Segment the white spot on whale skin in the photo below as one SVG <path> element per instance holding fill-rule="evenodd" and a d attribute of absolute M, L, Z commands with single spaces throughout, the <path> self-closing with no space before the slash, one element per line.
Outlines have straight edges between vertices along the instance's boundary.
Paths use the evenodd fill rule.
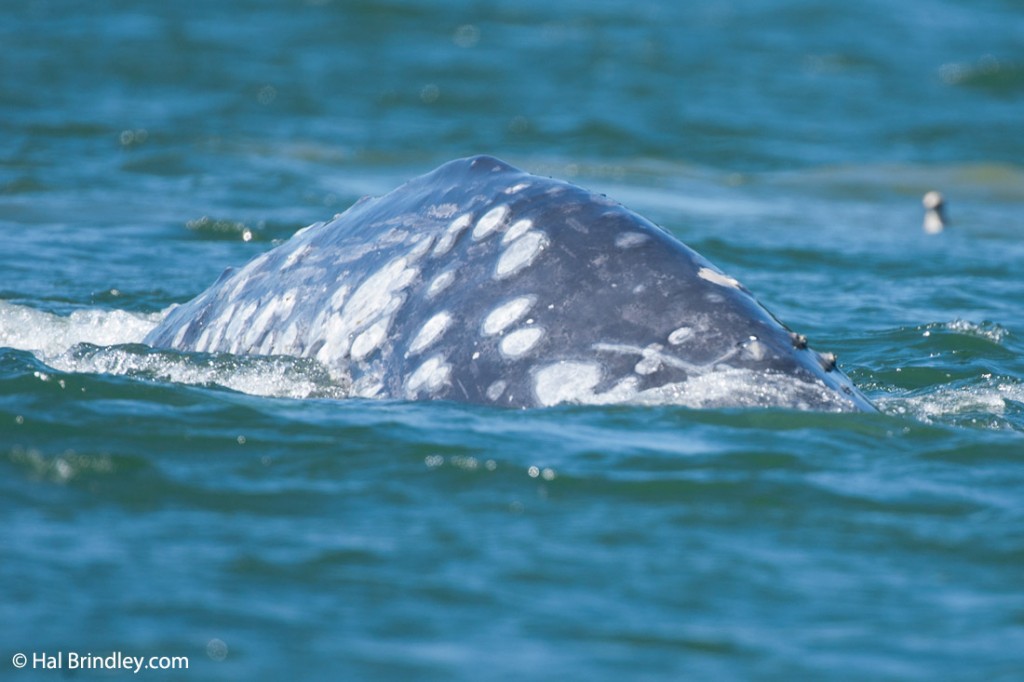
<path fill-rule="evenodd" d="M 312 247 L 308 244 L 306 244 L 292 251 L 281 266 L 281 270 L 286 270 L 296 265 L 306 254 L 312 250 Z"/>
<path fill-rule="evenodd" d="M 660 364 L 681 369 L 692 373 L 705 365 L 695 365 L 682 360 L 675 356 L 662 352 L 663 348 L 660 344 L 651 344 L 644 348 L 630 344 L 608 343 L 594 343 L 592 347 L 595 351 L 627 355 L 638 355 L 642 358 L 637 364 L 642 368 L 653 365 L 653 360 L 642 366 L 638 363 L 648 358 L 656 359 Z M 738 351 L 732 350 L 713 362 L 725 361 Z"/>
<path fill-rule="evenodd" d="M 445 332 L 453 319 L 448 312 L 440 312 L 432 317 L 424 324 L 411 343 L 409 347 L 409 354 L 415 354 L 421 352 L 439 339 Z"/>
<path fill-rule="evenodd" d="M 471 214 L 466 213 L 453 220 L 435 246 L 432 253 L 432 257 L 439 257 L 448 253 L 454 245 L 459 236 L 469 225 L 472 219 Z"/>
<path fill-rule="evenodd" d="M 448 270 L 439 274 L 432 280 L 427 289 L 426 294 L 427 298 L 431 299 L 435 297 L 453 283 L 455 278 L 455 270 Z"/>
<path fill-rule="evenodd" d="M 634 373 L 642 375 L 648 375 L 656 372 L 666 365 L 683 369 L 692 370 L 693 366 L 686 363 L 673 356 L 663 353 L 663 348 L 661 344 L 654 343 L 642 348 L 636 345 L 613 343 L 596 343 L 592 347 L 595 351 L 627 355 L 639 355 L 640 359 L 634 366 Z"/>
<path fill-rule="evenodd" d="M 411 262 L 415 261 L 422 257 L 430 248 L 434 242 L 434 237 L 431 235 L 425 235 L 418 238 L 414 243 L 407 257 Z"/>
<path fill-rule="evenodd" d="M 741 286 L 737 280 L 724 274 L 703 266 L 697 273 L 699 277 L 713 283 L 723 286 L 739 289 Z"/>
<path fill-rule="evenodd" d="M 649 240 L 649 236 L 639 232 L 629 231 L 618 234 L 615 239 L 615 246 L 621 249 L 627 249 L 636 247 L 644 243 Z"/>
<path fill-rule="evenodd" d="M 742 344 L 743 348 L 743 356 L 754 361 L 762 361 L 769 353 L 769 348 L 755 336 L 750 336 L 748 340 Z"/>
<path fill-rule="evenodd" d="M 340 315 L 332 315 L 326 322 L 323 329 L 323 344 L 315 355 L 316 359 L 326 366 L 330 367 L 336 364 L 339 360 L 347 355 L 350 347 L 350 342 L 344 318 Z M 317 339 L 314 344 L 322 339 Z"/>
<path fill-rule="evenodd" d="M 366 279 L 352 295 L 344 307 L 342 316 L 347 327 L 354 331 L 380 316 L 381 312 L 392 308 L 396 293 L 407 287 L 418 274 L 418 269 L 406 267 L 408 262 L 404 256 L 391 261 Z"/>
<path fill-rule="evenodd" d="M 654 344 L 644 349 L 641 354 L 641 360 L 637 362 L 634 368 L 635 373 L 642 375 L 648 375 L 657 372 L 662 366 L 662 356 L 661 352 L 662 348 L 659 344 Z"/>
<path fill-rule="evenodd" d="M 225 326 L 212 326 L 207 328 L 206 340 L 205 345 L 201 350 L 208 353 L 213 353 L 232 352 L 224 343 L 227 327 Z"/>
<path fill-rule="evenodd" d="M 248 325 L 249 329 L 245 334 L 243 343 L 246 348 L 254 348 L 259 338 L 267 332 L 272 330 L 275 321 L 279 322 L 284 320 L 289 316 L 293 309 L 298 296 L 298 290 L 293 288 L 287 291 L 280 297 L 272 299 L 263 305 L 261 309 Z M 268 340 L 273 336 L 268 334 L 260 346 L 260 351 L 264 353 L 272 351 L 274 347 L 272 343 L 268 344 Z"/>
<path fill-rule="evenodd" d="M 277 311 L 277 299 L 265 304 L 249 325 L 244 337 L 244 346 L 248 348 L 254 348 L 257 342 L 264 333 L 271 330 L 272 325 L 271 323 L 275 316 Z M 261 350 L 267 346 L 266 339 L 271 337 L 268 335 L 260 346 L 261 354 L 266 354 Z"/>
<path fill-rule="evenodd" d="M 297 344 L 299 331 L 297 321 L 292 321 L 282 334 L 279 340 L 279 352 L 287 354 L 297 352 L 299 349 Z"/>
<path fill-rule="evenodd" d="M 601 369 L 597 364 L 574 362 L 560 362 L 536 370 L 534 390 L 539 404 L 543 406 L 551 406 L 566 402 L 585 402 L 587 398 L 594 395 L 593 390 L 601 380 Z"/>
<path fill-rule="evenodd" d="M 528 231 L 518 239 L 511 243 L 501 255 L 496 266 L 495 275 L 496 279 L 504 279 L 517 273 L 530 265 L 549 243 L 548 237 L 545 233 L 537 231 Z"/>
<path fill-rule="evenodd" d="M 425 390 L 430 393 L 434 393 L 449 383 L 451 368 L 440 355 L 435 355 L 424 362 L 409 376 L 406 382 L 406 394 L 409 399 L 415 399 L 421 390 Z"/>
<path fill-rule="evenodd" d="M 501 305 L 488 314 L 484 321 L 482 328 L 484 335 L 493 335 L 501 332 L 519 320 L 531 309 L 535 302 L 535 296 L 522 296 L 511 300 Z"/>
<path fill-rule="evenodd" d="M 509 212 L 509 207 L 506 205 L 499 205 L 484 214 L 479 220 L 473 230 L 472 235 L 475 242 L 483 239 L 499 229 L 503 224 Z"/>
<path fill-rule="evenodd" d="M 248 326 L 258 307 L 258 301 L 252 300 L 235 312 L 230 322 L 224 331 L 224 340 L 230 352 L 235 353 L 245 352 L 249 350 L 242 347 L 243 341 L 242 329 Z"/>
<path fill-rule="evenodd" d="M 255 349 L 256 354 L 263 355 L 269 355 L 273 353 L 275 348 L 277 333 L 275 329 L 271 329 L 264 335 L 263 339 L 258 348 L 255 348 L 255 342 L 249 345 Z"/>
<path fill-rule="evenodd" d="M 430 206 L 426 212 L 429 217 L 437 219 L 449 219 L 458 211 L 458 205 L 454 203 L 444 203 Z"/>
<path fill-rule="evenodd" d="M 329 305 L 331 309 L 340 310 L 344 304 L 351 289 L 350 285 L 346 284 L 337 289 L 332 295 L 329 300 Z"/>
<path fill-rule="evenodd" d="M 269 260 L 269 252 L 266 252 L 251 261 L 240 270 L 232 276 L 234 284 L 230 293 L 226 298 L 229 300 L 236 298 L 240 295 L 242 291 L 250 282 L 251 277 Z"/>
<path fill-rule="evenodd" d="M 512 224 L 503 236 L 501 242 L 503 246 L 510 243 L 528 231 L 533 228 L 533 221 L 529 219 L 521 219 Z"/>
<path fill-rule="evenodd" d="M 692 328 L 684 326 L 676 329 L 669 334 L 668 341 L 671 345 L 678 345 L 692 337 L 694 333 Z"/>
<path fill-rule="evenodd" d="M 249 283 L 250 281 L 250 277 L 248 273 L 247 274 L 244 269 L 235 276 L 236 281 L 227 297 L 227 301 L 232 301 L 238 298 Z"/>
<path fill-rule="evenodd" d="M 504 192 L 506 194 L 515 194 L 521 191 L 530 187 L 530 183 L 522 182 L 510 187 L 505 189 Z"/>
<path fill-rule="evenodd" d="M 372 325 L 358 336 L 354 340 L 351 347 L 351 358 L 356 361 L 362 361 L 379 348 L 385 341 L 387 337 L 387 333 L 390 323 L 390 318 L 385 318 Z"/>
<path fill-rule="evenodd" d="M 194 345 L 194 350 L 197 352 L 208 352 L 209 337 L 211 333 L 211 329 L 208 325 L 201 333 Z"/>
<path fill-rule="evenodd" d="M 190 326 L 189 324 L 182 324 L 179 329 L 171 343 L 171 348 L 180 348 L 183 341 L 188 330 Z"/>
<path fill-rule="evenodd" d="M 486 391 L 486 397 L 492 401 L 497 401 L 507 388 L 507 383 L 503 380 L 498 380 L 489 385 Z"/>
<path fill-rule="evenodd" d="M 530 327 L 519 329 L 510 333 L 501 340 L 500 347 L 501 353 L 508 358 L 515 359 L 520 357 L 531 350 L 542 338 L 544 334 L 544 329 L 537 327 Z"/>
<path fill-rule="evenodd" d="M 601 366 L 591 363 L 561 361 L 535 370 L 533 374 L 535 397 L 540 406 L 549 406 L 561 403 L 592 404 L 607 404 L 629 402 L 636 399 L 639 394 L 640 380 L 635 376 L 624 377 L 604 393 L 596 393 L 595 389 L 602 377 Z"/>

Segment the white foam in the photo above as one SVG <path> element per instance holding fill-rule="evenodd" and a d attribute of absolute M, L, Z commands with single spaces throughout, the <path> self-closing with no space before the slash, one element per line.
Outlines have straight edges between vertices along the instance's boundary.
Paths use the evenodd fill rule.
<path fill-rule="evenodd" d="M 202 386 L 216 385 L 251 395 L 299 399 L 312 398 L 345 398 L 349 396 L 347 376 L 332 376 L 313 360 L 278 356 L 250 356 L 242 357 L 225 355 L 201 358 L 173 353 L 139 353 L 121 346 L 97 348 L 89 353 L 70 354 L 54 363 L 54 367 L 63 371 L 97 373 L 127 376 L 150 380 Z"/>
<path fill-rule="evenodd" d="M 686 380 L 639 391 L 639 378 L 635 375 L 618 380 L 609 390 L 600 393 L 595 390 L 603 378 L 601 367 L 595 363 L 559 362 L 536 369 L 533 373 L 535 395 L 539 405 L 548 406 L 562 403 L 593 404 L 624 403 L 650 405 L 677 405 L 694 408 L 739 407 L 796 407 L 800 409 L 830 409 L 838 411 L 850 408 L 849 402 L 819 381 L 806 382 L 782 373 L 733 368 L 721 366 L 691 376 Z"/>
<path fill-rule="evenodd" d="M 1001 344 L 1008 334 L 1007 329 L 997 324 L 986 323 L 984 324 L 977 324 L 962 319 L 958 319 L 943 325 L 937 325 L 952 332 L 974 337 L 984 338 L 995 343 Z M 930 328 L 936 325 L 927 325 Z"/>
<path fill-rule="evenodd" d="M 639 392 L 629 402 L 648 405 L 677 405 L 699 409 L 726 407 L 794 407 L 798 409 L 832 409 L 836 411 L 850 408 L 849 402 L 819 381 L 806 382 L 782 373 L 725 367 L 719 367 L 712 371 L 690 377 L 686 381 L 659 386 Z"/>
<path fill-rule="evenodd" d="M 67 316 L 53 314 L 27 307 L 0 301 L 0 346 L 31 352 L 40 360 L 57 371 L 128 376 L 143 379 L 205 386 L 216 385 L 254 395 L 293 398 L 323 397 L 344 398 L 349 394 L 344 376 L 330 377 L 319 364 L 309 359 L 276 357 L 194 356 L 171 351 L 157 352 L 135 348 L 172 308 L 159 313 L 138 313 L 119 310 L 78 310 Z"/>
<path fill-rule="evenodd" d="M 1024 383 L 1009 382 L 1003 378 L 987 375 L 973 385 L 965 385 L 961 383 L 933 388 L 924 394 L 906 396 L 894 395 L 877 400 L 878 407 L 885 413 L 907 415 L 926 423 L 953 423 L 994 428 L 1006 428 L 1003 416 L 1011 403 L 1024 403 Z"/>
<path fill-rule="evenodd" d="M 119 310 L 107 310 L 95 309 L 75 311 L 68 316 L 58 315 L 0 300 L 0 347 L 7 347 L 31 352 L 45 362 L 61 355 L 77 344 L 86 343 L 102 346 L 121 344 L 138 343 L 159 323 L 170 309 L 160 313 L 137 313 Z"/>

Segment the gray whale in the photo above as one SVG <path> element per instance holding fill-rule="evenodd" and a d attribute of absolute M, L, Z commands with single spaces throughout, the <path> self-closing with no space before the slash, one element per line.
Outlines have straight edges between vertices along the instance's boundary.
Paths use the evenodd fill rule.
<path fill-rule="evenodd" d="M 803 338 L 778 322 L 743 286 L 662 229 L 615 202 L 565 182 L 528 174 L 490 156 L 454 160 L 380 197 L 362 199 L 329 222 L 313 224 L 236 271 L 228 269 L 206 292 L 172 310 L 144 341 L 154 347 L 193 352 L 300 356 L 318 359 L 351 396 L 405 399 L 438 399 L 512 407 L 539 407 L 565 403 L 645 403 L 711 407 L 780 407 L 833 411 L 874 411 L 870 403 L 837 367 L 833 355 L 814 353 Z"/>

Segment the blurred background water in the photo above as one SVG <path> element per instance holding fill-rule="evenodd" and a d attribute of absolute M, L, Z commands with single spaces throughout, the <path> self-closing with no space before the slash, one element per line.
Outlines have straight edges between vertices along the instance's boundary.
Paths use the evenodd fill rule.
<path fill-rule="evenodd" d="M 1019 270 L 1024 258 L 1024 10 L 1012 0 L 831 3 L 821 0 L 478 2 L 356 1 L 140 2 L 0 1 L 0 640 L 5 670 L 16 651 L 185 656 L 201 679 L 921 679 L 1024 679 L 1024 286 Z M 319 366 L 298 360 L 162 355 L 137 344 L 165 310 L 300 228 L 456 157 L 483 152 L 606 194 L 664 226 L 748 287 L 782 320 L 830 352 L 881 409 L 879 416 L 617 407 L 511 412 L 450 405 L 341 400 Z M 922 232 L 921 195 L 933 188 L 947 196 L 951 227 L 938 236 Z"/>

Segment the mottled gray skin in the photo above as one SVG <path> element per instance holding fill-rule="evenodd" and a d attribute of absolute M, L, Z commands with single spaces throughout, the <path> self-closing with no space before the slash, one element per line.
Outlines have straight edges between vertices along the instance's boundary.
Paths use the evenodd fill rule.
<path fill-rule="evenodd" d="M 697 406 L 767 406 L 838 411 L 874 410 L 830 357 L 817 354 L 766 311 L 745 288 L 659 227 L 613 201 L 567 183 L 525 173 L 489 156 L 455 160 L 378 198 L 364 198 L 330 222 L 313 225 L 238 271 L 228 271 L 201 296 L 173 310 L 145 339 L 151 346 L 189 351 L 287 355 L 318 358 L 353 395 L 413 399 L 437 399 L 529 408 L 560 403 L 652 402 Z"/>

